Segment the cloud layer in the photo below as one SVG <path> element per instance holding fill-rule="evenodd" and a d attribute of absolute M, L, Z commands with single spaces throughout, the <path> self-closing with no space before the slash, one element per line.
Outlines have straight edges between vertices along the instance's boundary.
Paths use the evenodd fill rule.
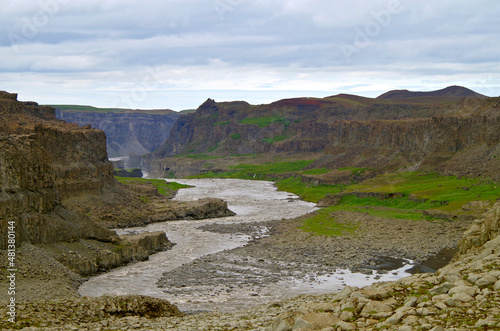
<path fill-rule="evenodd" d="M 134 0 L 91 0 L 81 1 L 59 0 L 2 0 L 0 50 L 0 89 L 20 93 L 20 99 L 34 99 L 44 103 L 72 103 L 139 108 L 195 108 L 208 97 L 224 100 L 244 99 L 252 103 L 261 103 L 293 96 L 326 96 L 342 92 L 374 96 L 390 89 L 432 90 L 454 84 L 464 85 L 487 95 L 500 95 L 500 21 L 498 17 L 500 2 L 493 0 L 463 1 L 355 0 L 347 2 L 336 0 L 175 0 L 142 2 Z"/>

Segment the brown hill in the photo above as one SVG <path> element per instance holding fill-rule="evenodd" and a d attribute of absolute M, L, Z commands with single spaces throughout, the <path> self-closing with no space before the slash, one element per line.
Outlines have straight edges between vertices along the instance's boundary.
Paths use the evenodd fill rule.
<path fill-rule="evenodd" d="M 415 92 L 407 90 L 392 90 L 381 95 L 376 99 L 401 99 L 418 98 L 422 99 L 433 98 L 443 98 L 447 100 L 455 98 L 461 99 L 467 97 L 481 98 L 485 98 L 486 96 L 478 93 L 467 88 L 459 86 L 450 86 L 443 89 L 434 91 L 424 92 Z"/>

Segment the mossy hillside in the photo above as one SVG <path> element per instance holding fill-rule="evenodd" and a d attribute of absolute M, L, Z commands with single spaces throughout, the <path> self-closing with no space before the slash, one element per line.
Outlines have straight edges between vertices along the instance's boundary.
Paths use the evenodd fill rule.
<path fill-rule="evenodd" d="M 199 175 L 189 177 L 191 178 L 228 178 L 247 179 L 270 180 L 275 180 L 277 179 L 275 175 L 288 173 L 291 174 L 302 172 L 304 168 L 311 164 L 315 160 L 301 160 L 297 161 L 277 162 L 266 162 L 262 164 L 241 164 L 229 167 L 230 170 L 225 172 L 209 172 Z"/>
<path fill-rule="evenodd" d="M 360 183 L 343 186 L 333 185 L 316 185 L 302 182 L 300 178 L 296 177 L 283 180 L 277 182 L 278 188 L 294 193 L 308 201 L 316 202 L 320 199 L 330 194 L 342 194 L 340 204 L 325 208 L 303 222 L 302 229 L 318 235 L 336 235 L 355 230 L 355 224 L 340 223 L 331 215 L 336 211 L 360 212 L 379 217 L 411 220 L 436 220 L 434 218 L 425 214 L 425 210 L 439 210 L 457 214 L 465 213 L 462 207 L 471 201 L 483 201 L 492 203 L 500 197 L 500 190 L 495 182 L 483 179 L 465 178 L 458 178 L 454 176 L 441 176 L 436 173 L 428 173 L 413 172 L 409 173 L 398 173 L 382 175 Z M 378 197 L 357 197 L 356 193 L 400 193 L 388 198 L 382 199 Z"/>
<path fill-rule="evenodd" d="M 400 172 L 381 175 L 361 183 L 349 186 L 344 192 L 371 192 L 402 193 L 415 200 L 426 200 L 433 201 L 438 203 L 433 209 L 451 212 L 456 211 L 471 201 L 483 201 L 492 202 L 496 200 L 500 197 L 500 188 L 498 183 L 487 179 L 477 178 L 470 178 L 451 176 L 442 176 L 434 172 Z"/>
<path fill-rule="evenodd" d="M 344 187 L 345 189 L 345 185 L 317 185 L 309 183 L 305 183 L 299 176 L 293 176 L 288 178 L 276 181 L 277 188 L 281 191 L 285 191 L 290 192 L 299 196 L 303 200 L 316 203 L 323 198 L 331 194 L 341 193 Z M 309 170 L 304 172 L 310 173 L 312 171 Z"/>
<path fill-rule="evenodd" d="M 250 117 L 248 117 L 240 121 L 239 122 L 239 123 L 244 124 L 252 124 L 257 125 L 260 127 L 258 128 L 263 128 L 277 122 L 282 124 L 285 125 L 285 129 L 289 125 L 290 121 L 286 118 L 280 116 L 274 115 L 274 116 Z"/>
<path fill-rule="evenodd" d="M 459 214 L 468 213 L 461 208 L 472 201 L 483 201 L 492 203 L 500 197 L 500 190 L 497 183 L 486 179 L 470 178 L 458 178 L 454 176 L 442 176 L 434 172 L 406 172 L 385 174 L 358 183 L 331 185 L 323 185 L 304 181 L 301 175 L 324 174 L 330 170 L 323 168 L 303 170 L 314 161 L 308 161 L 297 161 L 257 164 L 242 164 L 231 167 L 230 171 L 219 173 L 208 172 L 196 178 L 234 178 L 247 179 L 274 180 L 278 189 L 296 194 L 303 200 L 316 203 L 330 195 L 340 195 L 341 199 L 337 205 L 325 208 L 304 221 L 302 229 L 320 235 L 336 235 L 355 230 L 356 224 L 339 223 L 331 216 L 333 212 L 338 211 L 360 212 L 379 217 L 411 220 L 434 220 L 435 218 L 426 214 L 425 210 L 435 210 Z M 340 170 L 350 170 L 354 178 L 364 173 L 368 168 L 341 168 Z M 388 198 L 382 198 L 378 193 L 391 193 Z M 284 178 L 277 174 L 284 174 L 291 175 Z M 375 195 L 370 197 L 370 192 Z"/>

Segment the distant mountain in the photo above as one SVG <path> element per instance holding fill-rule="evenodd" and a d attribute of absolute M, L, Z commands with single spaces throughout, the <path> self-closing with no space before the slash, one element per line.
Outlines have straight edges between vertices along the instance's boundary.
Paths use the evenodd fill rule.
<path fill-rule="evenodd" d="M 406 90 L 392 90 L 381 95 L 376 99 L 400 99 L 437 97 L 454 98 L 475 97 L 484 98 L 488 96 L 486 96 L 464 87 L 458 86 L 450 86 L 443 89 L 434 91 L 424 92 L 417 92 Z"/>

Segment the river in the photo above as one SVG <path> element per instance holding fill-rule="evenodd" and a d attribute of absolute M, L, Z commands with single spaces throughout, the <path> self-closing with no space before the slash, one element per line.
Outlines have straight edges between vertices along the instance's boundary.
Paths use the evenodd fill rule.
<path fill-rule="evenodd" d="M 197 228 L 217 224 L 234 224 L 262 222 L 297 217 L 311 212 L 317 209 L 314 204 L 302 201 L 292 194 L 278 191 L 272 182 L 229 179 L 193 179 L 175 181 L 195 187 L 180 190 L 174 200 L 189 201 L 207 197 L 221 198 L 228 202 L 228 206 L 237 216 L 203 220 L 174 221 L 150 224 L 149 226 L 115 230 L 120 234 L 159 231 L 165 231 L 169 240 L 176 244 L 171 250 L 151 255 L 148 261 L 133 263 L 91 278 L 79 288 L 80 295 L 93 297 L 109 294 L 114 295 L 137 294 L 167 299 L 185 311 L 221 310 L 229 311 L 278 300 L 300 294 L 309 293 L 313 294 L 337 291 L 346 285 L 363 286 L 378 280 L 393 280 L 407 275 L 408 266 L 383 275 L 354 274 L 347 270 L 338 270 L 330 275 L 318 277 L 311 273 L 302 275 L 298 278 L 289 278 L 267 284 L 260 284 L 242 279 L 263 272 L 249 262 L 247 267 L 243 261 L 228 260 L 220 270 L 211 270 L 212 273 L 232 273 L 241 276 L 226 277 L 222 284 L 209 283 L 207 270 L 207 284 L 183 284 L 183 279 L 175 279 L 176 289 L 156 286 L 163 274 L 177 277 L 175 271 L 188 266 L 202 265 L 198 259 L 217 253 L 225 258 L 230 256 L 230 250 L 244 245 L 252 238 L 246 233 L 220 233 L 205 231 Z M 266 234 L 266 227 L 258 227 L 261 236 Z M 257 282 L 265 277 L 256 276 Z M 241 269 L 246 269 L 242 277 Z"/>

